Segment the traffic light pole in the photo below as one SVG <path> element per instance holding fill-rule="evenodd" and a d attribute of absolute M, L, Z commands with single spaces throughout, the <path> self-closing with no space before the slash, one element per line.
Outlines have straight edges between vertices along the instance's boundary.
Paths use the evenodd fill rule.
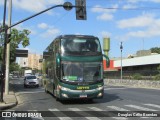
<path fill-rule="evenodd" d="M 7 38 L 6 40 L 7 35 L 7 31 L 5 23 L 6 19 L 6 12 L 7 0 L 4 0 L 4 9 L 3 22 L 3 26 L 4 30 L 3 28 L 4 32 L 4 45 L 3 54 L 2 67 L 2 71 L 1 84 L 1 95 L 0 102 L 3 102 L 3 92 L 4 88 L 5 76 L 5 62 L 6 48 L 6 42 Z"/>
<path fill-rule="evenodd" d="M 5 77 L 5 94 L 7 94 L 8 96 L 9 92 L 9 71 L 10 57 L 10 43 L 7 43 L 6 46 L 6 64 L 5 68 L 6 66 Z M 11 20 L 12 6 L 12 0 L 9 0 L 8 11 L 8 27 L 12 26 L 11 25 Z M 7 35 L 11 34 L 11 29 L 10 27 L 7 31 Z"/>

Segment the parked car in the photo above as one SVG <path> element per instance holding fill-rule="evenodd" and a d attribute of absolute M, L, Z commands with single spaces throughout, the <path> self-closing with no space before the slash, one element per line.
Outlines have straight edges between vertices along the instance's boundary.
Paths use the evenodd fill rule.
<path fill-rule="evenodd" d="M 31 86 L 39 87 L 39 81 L 35 75 L 27 75 L 29 76 L 25 76 L 24 81 L 24 86 L 25 88 Z"/>

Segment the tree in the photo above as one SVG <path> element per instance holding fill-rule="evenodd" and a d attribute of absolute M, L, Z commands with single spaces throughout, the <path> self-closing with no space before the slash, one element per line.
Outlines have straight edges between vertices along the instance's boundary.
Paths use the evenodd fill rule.
<path fill-rule="evenodd" d="M 21 31 L 18 30 L 14 28 L 11 30 L 11 35 L 9 39 L 10 39 L 10 61 L 11 63 L 15 61 L 15 52 L 17 47 L 18 49 L 18 45 L 21 44 L 22 44 L 23 47 L 25 47 L 29 45 L 30 44 L 28 35 L 30 34 L 30 31 L 25 29 Z M 0 60 L 2 60 L 3 50 L 3 46 L 0 46 L 0 51 L 1 57 L 0 55 Z M 0 41 L 1 41 L 3 44 L 4 40 L 2 36 Z M 2 35 L 3 36 L 3 33 L 1 33 Z"/>
<path fill-rule="evenodd" d="M 13 65 L 15 65 L 14 63 L 16 59 L 15 54 L 16 48 L 18 48 L 18 47 L 21 43 L 23 47 L 25 47 L 29 45 L 30 44 L 29 39 L 29 37 L 28 37 L 31 32 L 29 30 L 25 29 L 21 31 L 18 30 L 14 28 L 11 30 L 11 35 L 9 39 L 10 41 L 10 61 L 11 67 L 13 62 Z M 3 56 L 3 45 L 0 45 L 0 62 L 2 62 Z M 1 32 L 0 43 L 4 43 L 4 34 L 5 33 Z M 12 72 L 12 67 L 11 69 Z"/>
<path fill-rule="evenodd" d="M 20 69 L 20 66 L 16 63 L 15 62 L 11 64 L 10 67 L 10 71 L 20 71 L 21 67 Z"/>
<path fill-rule="evenodd" d="M 10 61 L 11 63 L 14 62 L 16 57 L 15 56 L 15 52 L 17 47 L 18 49 L 18 45 L 21 44 L 22 44 L 23 47 L 25 47 L 29 45 L 30 44 L 29 41 L 29 37 L 28 36 L 30 33 L 31 32 L 25 29 L 23 31 L 19 31 L 16 29 L 12 29 L 11 34 L 10 40 L 11 39 L 10 45 L 11 43 L 10 48 Z"/>
<path fill-rule="evenodd" d="M 150 49 L 152 53 L 156 53 L 160 54 L 160 47 L 154 47 Z"/>

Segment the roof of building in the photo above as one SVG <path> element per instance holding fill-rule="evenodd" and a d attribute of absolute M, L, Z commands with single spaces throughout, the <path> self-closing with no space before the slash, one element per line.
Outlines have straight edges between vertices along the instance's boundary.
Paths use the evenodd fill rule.
<path fill-rule="evenodd" d="M 157 54 L 153 55 L 143 56 L 131 58 L 122 59 L 122 66 L 124 67 L 127 66 L 125 67 L 130 66 L 134 66 L 145 65 L 156 64 L 160 64 L 160 54 Z M 114 63 L 114 67 L 120 67 L 121 65 L 121 60 L 115 60 Z"/>

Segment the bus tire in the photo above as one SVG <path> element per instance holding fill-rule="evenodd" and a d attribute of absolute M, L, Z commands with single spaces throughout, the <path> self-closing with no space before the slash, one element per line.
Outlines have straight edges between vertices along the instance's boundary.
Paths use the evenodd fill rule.
<path fill-rule="evenodd" d="M 24 88 L 27 88 L 27 85 L 24 84 Z"/>
<path fill-rule="evenodd" d="M 56 101 L 59 101 L 59 99 L 60 98 L 56 97 Z"/>

